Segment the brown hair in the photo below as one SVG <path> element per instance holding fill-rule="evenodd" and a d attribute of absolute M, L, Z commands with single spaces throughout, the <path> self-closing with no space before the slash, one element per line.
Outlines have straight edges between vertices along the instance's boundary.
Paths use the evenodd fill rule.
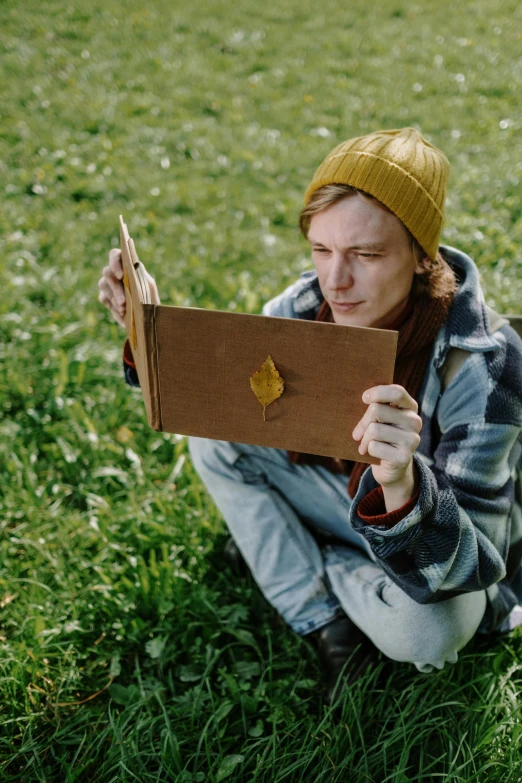
<path fill-rule="evenodd" d="M 456 288 L 456 280 L 452 270 L 438 250 L 435 259 L 429 258 L 419 243 L 407 228 L 401 221 L 410 241 L 412 253 L 417 263 L 422 260 L 426 272 L 421 274 L 415 272 L 414 285 L 414 296 L 426 296 L 432 299 L 439 298 L 455 292 Z M 312 217 L 345 198 L 355 195 L 371 201 L 389 213 L 394 214 L 389 208 L 368 193 L 344 184 L 328 184 L 314 191 L 308 204 L 301 211 L 299 217 L 299 226 L 303 236 L 307 239 Z"/>

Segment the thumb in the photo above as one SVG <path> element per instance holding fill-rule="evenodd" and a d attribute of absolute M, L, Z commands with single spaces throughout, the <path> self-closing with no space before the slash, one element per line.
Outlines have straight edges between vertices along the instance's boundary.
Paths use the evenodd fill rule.
<path fill-rule="evenodd" d="M 156 282 L 154 278 L 150 274 L 146 273 L 152 303 L 158 305 L 160 304 L 160 300 Z"/>

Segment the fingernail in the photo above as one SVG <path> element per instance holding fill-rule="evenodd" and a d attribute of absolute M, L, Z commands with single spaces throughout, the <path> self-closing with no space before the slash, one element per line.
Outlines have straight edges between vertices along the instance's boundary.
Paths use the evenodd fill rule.
<path fill-rule="evenodd" d="M 358 427 L 356 427 L 353 432 L 352 434 L 353 438 L 357 440 L 359 438 L 359 434 Z"/>

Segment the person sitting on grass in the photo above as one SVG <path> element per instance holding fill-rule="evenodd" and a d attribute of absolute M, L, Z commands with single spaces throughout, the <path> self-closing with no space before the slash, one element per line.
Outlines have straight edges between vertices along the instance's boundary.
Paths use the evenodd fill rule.
<path fill-rule="evenodd" d="M 232 536 L 225 551 L 251 572 L 264 596 L 296 633 L 314 641 L 322 665 L 328 703 L 381 652 L 389 659 L 411 663 L 423 673 L 457 661 L 458 653 L 477 633 L 505 632 L 517 624 L 522 596 L 522 514 L 520 484 L 522 413 L 522 342 L 508 322 L 486 306 L 477 268 L 469 256 L 440 242 L 449 165 L 445 155 L 413 128 L 373 132 L 338 144 L 319 166 L 306 192 L 299 227 L 311 246 L 313 267 L 261 309 L 264 315 L 334 322 L 341 325 L 399 330 L 394 384 L 372 387 L 362 395 L 368 409 L 351 434 L 361 453 L 381 460 L 372 464 L 197 437 L 187 439 L 193 464 L 223 516 Z M 99 299 L 123 326 L 121 253 L 113 249 L 99 283 Z M 124 377 L 131 386 L 139 384 L 128 340 L 124 348 Z M 160 303 L 155 281 L 147 272 L 153 302 Z"/>

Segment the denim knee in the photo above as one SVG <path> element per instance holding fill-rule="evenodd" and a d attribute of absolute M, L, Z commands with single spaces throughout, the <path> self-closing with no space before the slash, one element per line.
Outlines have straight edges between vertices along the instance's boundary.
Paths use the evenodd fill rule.
<path fill-rule="evenodd" d="M 188 443 L 189 451 L 193 464 L 199 474 L 206 467 L 216 467 L 217 465 L 230 464 L 237 455 L 229 442 L 212 439 L 193 436 L 188 436 Z"/>
<path fill-rule="evenodd" d="M 383 590 L 382 600 L 390 603 L 394 610 L 388 615 L 388 622 L 382 623 L 375 629 L 373 641 L 387 657 L 397 661 L 414 663 L 420 671 L 430 671 L 434 668 L 442 669 L 445 662 L 454 663 L 457 659 L 457 652 L 463 648 L 475 634 L 486 608 L 486 598 L 485 591 L 464 594 L 448 600 L 431 604 L 418 604 L 411 599 L 394 583 L 389 581 Z"/>
<path fill-rule="evenodd" d="M 285 468 L 288 470 L 294 468 L 288 459 L 287 452 L 283 450 L 267 447 L 213 439 L 189 436 L 188 441 L 189 451 L 194 465 L 198 473 L 207 468 L 219 471 L 225 466 L 237 468 L 240 476 L 247 481 L 266 469 L 268 470 Z"/>

